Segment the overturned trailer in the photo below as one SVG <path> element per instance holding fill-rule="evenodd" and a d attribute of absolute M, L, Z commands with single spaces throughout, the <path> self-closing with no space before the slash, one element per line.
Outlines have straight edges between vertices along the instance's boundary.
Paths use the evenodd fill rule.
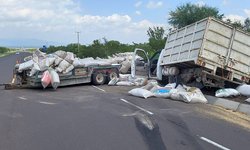
<path fill-rule="evenodd" d="M 161 52 L 158 64 L 159 65 L 158 78 L 160 80 L 164 80 L 167 78 L 172 77 L 179 82 L 186 84 L 192 84 L 199 87 L 209 86 L 210 87 L 220 87 L 231 86 L 242 83 L 242 82 L 249 83 L 250 75 L 250 34 L 240 30 L 213 18 L 206 18 L 180 29 L 170 32 L 167 39 L 165 47 Z"/>

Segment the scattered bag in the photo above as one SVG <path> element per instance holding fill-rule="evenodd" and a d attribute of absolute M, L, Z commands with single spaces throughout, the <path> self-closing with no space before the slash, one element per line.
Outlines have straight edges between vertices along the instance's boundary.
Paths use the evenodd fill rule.
<path fill-rule="evenodd" d="M 250 98 L 249 98 L 244 101 L 250 103 Z"/>
<path fill-rule="evenodd" d="M 207 100 L 201 91 L 201 90 L 195 87 L 192 87 L 188 89 L 187 92 L 182 92 L 178 93 L 180 94 L 180 99 L 184 101 L 184 102 L 191 103 L 207 103 Z"/>
<path fill-rule="evenodd" d="M 134 96 L 141 97 L 146 99 L 146 98 L 154 96 L 155 95 L 151 92 L 147 90 L 139 88 L 135 88 L 135 89 L 130 90 L 128 93 Z"/>
<path fill-rule="evenodd" d="M 60 82 L 60 79 L 58 74 L 54 69 L 50 69 L 49 71 L 51 78 L 51 84 L 54 89 L 55 89 L 59 86 Z"/>
<path fill-rule="evenodd" d="M 237 96 L 241 94 L 236 90 L 231 88 L 226 88 L 224 89 L 220 89 L 216 91 L 215 96 L 218 97 L 224 97 Z"/>
<path fill-rule="evenodd" d="M 108 85 L 111 86 L 112 85 L 116 85 L 116 84 L 119 80 L 119 78 L 113 78 L 113 79 L 109 81 Z"/>
<path fill-rule="evenodd" d="M 250 96 L 250 85 L 244 84 L 241 85 L 236 88 L 238 92 L 242 95 L 246 96 Z"/>
<path fill-rule="evenodd" d="M 30 72 L 29 76 L 34 76 L 39 70 L 40 72 L 40 68 L 38 64 L 36 63 L 35 62 Z"/>
<path fill-rule="evenodd" d="M 51 77 L 49 71 L 48 70 L 44 72 L 41 79 L 41 82 L 44 89 L 51 83 Z"/>
<path fill-rule="evenodd" d="M 18 71 L 21 72 L 24 70 L 31 69 L 32 68 L 34 64 L 33 60 L 29 60 L 29 61 L 19 64 L 19 66 Z"/>

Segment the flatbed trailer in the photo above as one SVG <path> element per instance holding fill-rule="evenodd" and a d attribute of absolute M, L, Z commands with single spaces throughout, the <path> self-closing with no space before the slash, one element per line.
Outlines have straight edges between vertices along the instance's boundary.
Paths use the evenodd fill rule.
<path fill-rule="evenodd" d="M 59 73 L 60 83 L 58 87 L 60 87 L 72 85 L 76 85 L 86 83 L 92 83 L 95 85 L 101 85 L 107 83 L 112 79 L 118 77 L 119 77 L 119 65 L 108 65 L 104 66 L 96 65 L 95 66 L 81 67 L 77 67 L 68 73 L 64 74 Z M 14 69 L 12 83 L 6 84 L 4 84 L 5 88 L 5 89 L 26 88 L 42 88 L 41 80 L 43 72 L 38 72 L 33 76 L 28 76 L 28 71 L 24 71 L 21 73 L 18 72 L 17 69 Z"/>

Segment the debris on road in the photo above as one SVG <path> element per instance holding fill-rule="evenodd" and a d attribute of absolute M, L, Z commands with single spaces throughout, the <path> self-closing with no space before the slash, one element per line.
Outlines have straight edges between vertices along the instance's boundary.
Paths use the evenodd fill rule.
<path fill-rule="evenodd" d="M 146 85 L 140 88 L 137 88 L 133 89 L 130 91 L 128 93 L 135 96 L 142 97 L 146 98 L 154 96 L 155 97 L 165 98 L 169 98 L 175 100 L 182 101 L 188 103 L 207 103 L 207 100 L 199 88 L 194 87 L 190 87 L 183 85 L 178 85 L 176 88 L 176 83 L 169 84 L 164 87 L 159 86 L 157 83 L 157 81 L 151 81 Z"/>
<path fill-rule="evenodd" d="M 147 90 L 140 88 L 136 88 L 131 90 L 128 92 L 128 93 L 134 96 L 141 97 L 145 98 L 146 100 L 146 98 L 154 96 L 155 95 L 151 92 Z"/>
<path fill-rule="evenodd" d="M 244 84 L 241 85 L 236 88 L 238 92 L 242 95 L 247 96 L 249 97 L 250 95 L 250 85 Z"/>
<path fill-rule="evenodd" d="M 218 97 L 228 97 L 235 96 L 239 96 L 240 94 L 237 90 L 230 88 L 223 88 L 225 89 L 220 89 L 216 91 L 215 96 Z"/>

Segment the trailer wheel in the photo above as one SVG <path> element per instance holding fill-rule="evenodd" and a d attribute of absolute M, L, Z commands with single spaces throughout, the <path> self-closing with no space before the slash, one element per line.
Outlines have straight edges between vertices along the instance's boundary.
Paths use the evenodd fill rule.
<path fill-rule="evenodd" d="M 106 78 L 103 73 L 97 72 L 95 73 L 94 73 L 92 77 L 92 81 L 94 85 L 101 85 L 105 83 L 106 79 Z"/>
<path fill-rule="evenodd" d="M 108 75 L 108 82 L 113 79 L 116 78 L 120 77 L 119 76 L 119 72 L 116 68 L 115 70 L 112 70 Z"/>

